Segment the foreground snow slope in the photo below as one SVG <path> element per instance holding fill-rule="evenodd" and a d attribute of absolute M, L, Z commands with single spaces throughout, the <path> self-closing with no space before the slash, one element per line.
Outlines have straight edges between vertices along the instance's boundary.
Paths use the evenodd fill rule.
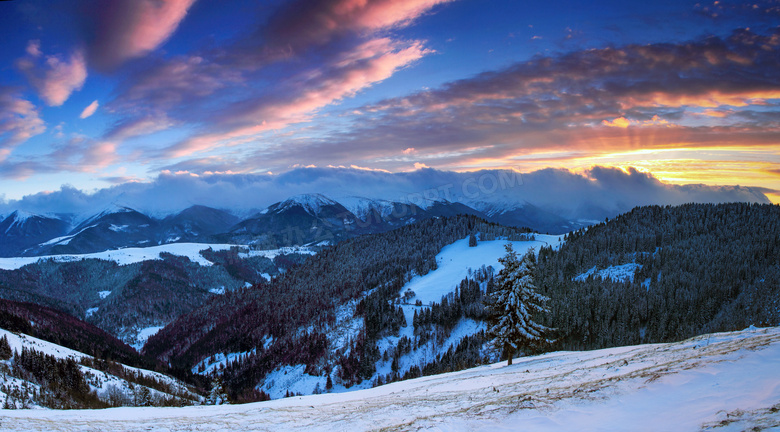
<path fill-rule="evenodd" d="M 769 328 L 704 336 L 678 343 L 635 346 L 586 352 L 559 352 L 517 360 L 510 368 L 502 363 L 459 372 L 411 380 L 362 391 L 291 398 L 262 403 L 234 406 L 171 408 L 123 408 L 95 411 L 5 411 L 0 416 L 2 430 L 104 431 L 109 430 L 147 431 L 197 430 L 201 431 L 256 430 L 401 430 L 485 431 L 508 430 L 546 431 L 569 430 L 588 431 L 659 430 L 694 431 L 703 429 L 734 430 L 780 428 L 780 328 Z"/>

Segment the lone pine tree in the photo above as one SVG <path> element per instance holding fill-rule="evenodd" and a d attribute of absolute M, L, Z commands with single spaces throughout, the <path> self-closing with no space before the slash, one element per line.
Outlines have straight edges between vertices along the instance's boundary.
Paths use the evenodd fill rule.
<path fill-rule="evenodd" d="M 497 348 L 506 351 L 508 361 L 511 366 L 514 353 L 529 348 L 553 342 L 545 337 L 545 333 L 551 329 L 533 321 L 534 314 L 550 312 L 543 304 L 550 299 L 538 293 L 534 281 L 534 271 L 536 264 L 533 249 L 519 259 L 511 244 L 506 244 L 506 255 L 498 260 L 504 267 L 498 274 L 495 280 L 496 290 L 491 293 L 489 308 L 489 334 Z"/>

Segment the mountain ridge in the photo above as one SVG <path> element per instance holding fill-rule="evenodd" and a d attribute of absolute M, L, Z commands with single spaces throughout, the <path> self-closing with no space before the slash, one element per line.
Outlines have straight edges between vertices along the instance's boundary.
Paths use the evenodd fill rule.
<path fill-rule="evenodd" d="M 583 225 L 555 216 L 527 203 L 513 204 L 509 201 L 491 205 L 488 213 L 465 203 L 438 198 L 415 197 L 404 200 L 393 200 L 358 197 L 333 198 L 320 193 L 294 195 L 272 205 L 242 220 L 228 211 L 201 205 L 194 205 L 161 218 L 149 215 L 127 206 L 115 203 L 90 216 L 76 215 L 45 216 L 15 212 L 0 222 L 0 256 L 4 257 L 94 253 L 129 247 L 140 247 L 182 242 L 251 244 L 264 248 L 340 241 L 351 236 L 382 232 L 428 218 L 455 216 L 461 214 L 471 215 L 508 226 L 529 228 L 542 232 L 563 233 Z M 28 226 L 17 234 L 11 228 Z"/>

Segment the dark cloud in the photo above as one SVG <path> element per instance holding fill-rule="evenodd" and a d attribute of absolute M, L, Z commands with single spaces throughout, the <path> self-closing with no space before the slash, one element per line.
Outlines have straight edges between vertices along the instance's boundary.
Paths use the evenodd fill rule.
<path fill-rule="evenodd" d="M 109 2 L 90 0 L 84 0 L 76 7 L 83 13 L 79 20 L 83 37 L 87 42 L 90 65 L 104 71 L 112 71 L 127 60 L 144 56 L 162 45 L 176 29 L 195 0 L 113 0 Z"/>

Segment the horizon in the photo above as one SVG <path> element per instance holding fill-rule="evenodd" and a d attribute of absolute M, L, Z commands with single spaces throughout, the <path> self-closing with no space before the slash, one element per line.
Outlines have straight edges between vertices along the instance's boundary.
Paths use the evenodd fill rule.
<path fill-rule="evenodd" d="M 565 170 L 575 177 L 588 178 L 595 172 L 619 172 L 661 184 L 658 189 L 704 185 L 722 193 L 718 186 L 740 186 L 748 191 L 745 200 L 780 202 L 780 30 L 780 10 L 774 1 L 628 3 L 605 0 L 585 5 L 574 2 L 523 4 L 510 0 L 371 0 L 277 0 L 260 6 L 251 1 L 216 2 L 205 0 L 121 1 L 98 5 L 95 0 L 62 2 L 30 1 L 0 2 L 0 22 L 7 34 L 0 52 L 0 214 L 13 205 L 65 194 L 102 197 L 112 190 L 159 184 L 161 179 L 218 177 L 237 184 L 247 176 L 268 176 L 272 183 L 310 168 L 342 173 L 356 171 L 413 177 L 429 168 L 445 173 L 480 173 L 484 170 L 506 169 L 532 176 L 546 169 Z M 638 195 L 644 182 L 627 184 Z"/>

